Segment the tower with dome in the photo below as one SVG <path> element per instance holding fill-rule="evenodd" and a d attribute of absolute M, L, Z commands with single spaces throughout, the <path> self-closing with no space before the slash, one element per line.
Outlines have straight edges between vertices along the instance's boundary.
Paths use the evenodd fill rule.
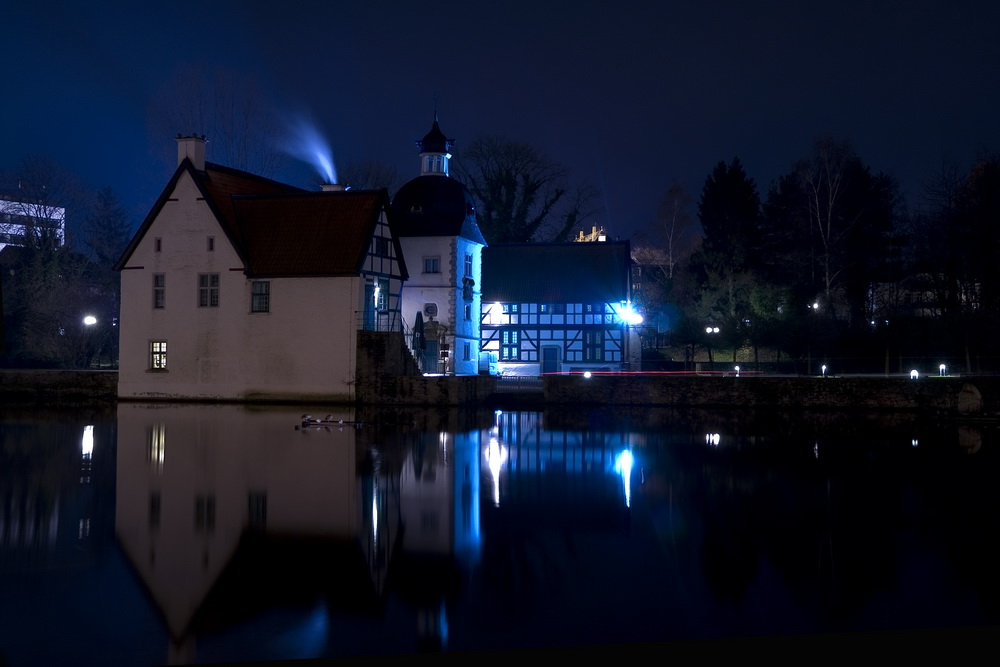
<path fill-rule="evenodd" d="M 420 334 L 422 348 L 418 352 L 423 372 L 462 375 L 478 374 L 482 271 L 482 250 L 487 244 L 477 224 L 474 198 L 466 187 L 449 175 L 449 162 L 454 141 L 441 132 L 436 112 L 431 129 L 417 144 L 420 162 L 420 174 L 400 187 L 392 201 L 393 226 L 399 239 L 410 275 L 401 294 L 401 313 L 407 328 Z"/>

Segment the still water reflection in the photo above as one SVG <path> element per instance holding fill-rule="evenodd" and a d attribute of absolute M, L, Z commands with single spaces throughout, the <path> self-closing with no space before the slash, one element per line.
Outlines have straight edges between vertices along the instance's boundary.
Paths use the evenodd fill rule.
<path fill-rule="evenodd" d="M 989 625 L 1000 620 L 997 432 L 991 423 L 924 422 L 916 416 L 772 415 L 739 412 L 595 411 L 590 413 L 377 411 L 169 404 L 122 404 L 108 414 L 80 409 L 0 411 L 0 665 L 156 665 L 536 648 Z M 302 426 L 303 410 L 322 423 Z"/>

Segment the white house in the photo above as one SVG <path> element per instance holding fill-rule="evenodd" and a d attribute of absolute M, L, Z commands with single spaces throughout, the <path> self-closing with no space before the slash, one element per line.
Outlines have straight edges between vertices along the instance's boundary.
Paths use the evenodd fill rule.
<path fill-rule="evenodd" d="M 478 373 L 480 337 L 479 319 L 482 277 L 482 250 L 487 244 L 476 223 L 474 199 L 464 185 L 449 176 L 449 161 L 453 142 L 442 133 L 435 117 L 431 131 L 417 142 L 420 159 L 420 175 L 402 186 L 392 200 L 393 226 L 397 231 L 410 274 L 402 293 L 402 316 L 407 326 L 423 342 L 423 350 L 414 350 L 420 356 L 423 372 L 469 375 Z"/>
<path fill-rule="evenodd" d="M 353 400 L 357 369 L 359 331 L 400 332 L 399 305 L 401 286 L 407 275 L 399 242 L 389 227 L 389 201 L 386 191 L 326 190 L 315 193 L 205 161 L 205 138 L 178 136 L 178 167 L 116 266 L 121 273 L 119 397 L 123 399 L 308 400 Z"/>

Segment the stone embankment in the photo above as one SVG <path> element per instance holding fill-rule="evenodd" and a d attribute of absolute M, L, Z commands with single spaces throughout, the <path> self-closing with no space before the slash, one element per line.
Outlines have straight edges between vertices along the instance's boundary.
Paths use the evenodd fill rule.
<path fill-rule="evenodd" d="M 485 376 L 459 377 L 380 377 L 371 382 L 357 384 L 357 403 L 368 405 L 449 406 L 470 407 L 517 405 L 524 408 L 605 406 L 699 408 L 807 409 L 911 411 L 944 416 L 1000 416 L 1000 376 L 927 376 L 916 379 L 894 376 L 824 377 L 717 376 L 637 374 L 596 374 L 590 377 L 574 374 L 544 376 L 539 390 L 508 394 L 498 392 L 497 378 Z M 116 404 L 117 371 L 9 370 L 0 370 L 0 404 L 69 405 Z M 266 396 L 256 402 L 268 402 Z"/>

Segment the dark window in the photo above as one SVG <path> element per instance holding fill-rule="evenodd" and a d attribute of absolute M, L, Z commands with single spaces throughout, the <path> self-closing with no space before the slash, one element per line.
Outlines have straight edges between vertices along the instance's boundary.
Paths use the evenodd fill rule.
<path fill-rule="evenodd" d="M 215 249 L 215 241 L 214 237 L 211 236 L 207 238 L 207 250 L 212 253 Z"/>
<path fill-rule="evenodd" d="M 253 281 L 252 286 L 252 295 L 251 312 L 269 312 L 269 281 Z"/>
<path fill-rule="evenodd" d="M 425 257 L 424 260 L 424 273 L 440 273 L 440 257 Z"/>
<path fill-rule="evenodd" d="M 153 307 L 159 309 L 165 308 L 165 274 L 153 274 Z"/>
<path fill-rule="evenodd" d="M 375 237 L 375 255 L 386 257 L 390 256 L 389 245 L 389 238 L 378 236 L 380 237 Z"/>
<path fill-rule="evenodd" d="M 199 274 L 199 307 L 218 307 L 219 303 L 219 274 Z"/>
<path fill-rule="evenodd" d="M 594 330 L 590 331 L 584 331 L 584 359 L 588 361 L 603 361 L 604 357 L 603 351 L 604 343 L 604 332 L 600 330 Z"/>
<path fill-rule="evenodd" d="M 473 261 L 472 254 L 465 254 L 464 267 L 464 276 L 468 277 L 472 277 L 473 265 Z"/>

